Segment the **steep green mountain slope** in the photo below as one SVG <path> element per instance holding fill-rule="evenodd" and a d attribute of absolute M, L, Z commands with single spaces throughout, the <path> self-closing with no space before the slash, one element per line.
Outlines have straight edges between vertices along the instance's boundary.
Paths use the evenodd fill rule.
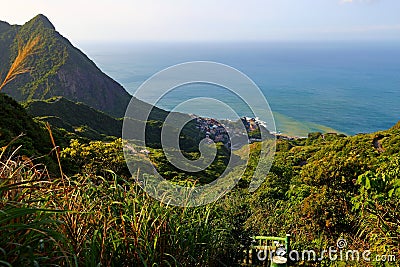
<path fill-rule="evenodd" d="M 119 84 L 105 74 L 84 54 L 59 33 L 55 29 L 49 20 L 44 15 L 38 15 L 22 26 L 14 25 L 12 26 L 5 22 L 0 22 L 0 69 L 1 81 L 3 81 L 18 53 L 18 49 L 24 46 L 30 40 L 38 36 L 39 42 L 35 48 L 35 53 L 26 58 L 25 64 L 30 71 L 18 76 L 4 87 L 2 91 L 10 95 L 18 101 L 23 101 L 35 99 L 46 99 L 56 96 L 63 96 L 75 102 L 81 102 L 117 117 L 123 117 L 127 105 L 131 97 Z"/>
<path fill-rule="evenodd" d="M 52 125 L 64 129 L 69 132 L 74 132 L 92 139 L 101 139 L 107 136 L 111 136 L 120 137 L 122 128 L 122 120 L 114 118 L 103 112 L 94 109 L 82 103 L 75 103 L 63 97 L 55 97 L 48 100 L 33 100 L 25 104 L 25 107 L 28 113 L 35 117 L 39 117 L 42 121 L 47 121 Z"/>
<path fill-rule="evenodd" d="M 45 129 L 38 124 L 27 114 L 26 110 L 10 97 L 0 93 L 0 148 L 7 145 L 15 138 L 22 134 L 23 136 L 16 140 L 12 144 L 12 148 L 15 148 L 22 144 L 21 153 L 29 156 L 36 155 L 36 156 L 49 153 L 51 149 L 51 145 L 49 136 Z M 11 152 L 13 149 L 10 149 Z"/>
<path fill-rule="evenodd" d="M 9 49 L 12 44 L 14 38 L 18 28 L 18 26 L 12 26 L 6 22 L 0 21 L 0 70 L 1 80 L 2 82 L 6 74 L 6 67 L 9 67 L 10 57 Z"/>

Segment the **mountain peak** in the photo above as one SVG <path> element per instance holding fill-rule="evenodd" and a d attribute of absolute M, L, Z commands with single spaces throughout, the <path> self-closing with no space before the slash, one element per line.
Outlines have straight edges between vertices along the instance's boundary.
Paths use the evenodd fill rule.
<path fill-rule="evenodd" d="M 55 30 L 55 28 L 54 26 L 46 16 L 42 14 L 38 14 L 28 22 L 27 23 L 36 25 L 37 26 L 42 26 L 42 27 L 51 29 Z"/>
<path fill-rule="evenodd" d="M 0 25 L 3 26 L 11 26 L 8 22 L 0 20 Z"/>
<path fill-rule="evenodd" d="M 131 97 L 124 89 L 121 85 L 105 74 L 84 54 L 59 33 L 54 28 L 54 27 L 46 16 L 39 14 L 21 26 L 15 27 L 13 31 L 8 35 L 8 39 L 4 39 L 0 34 L 0 73 L 5 73 L 10 69 L 10 63 L 15 59 L 15 55 L 19 49 L 18 45 L 21 40 L 25 44 L 37 36 L 40 38 L 40 45 L 36 46 L 35 55 L 27 57 L 24 63 L 30 68 L 29 75 L 20 75 L 5 86 L 1 91 L 10 95 L 19 101 L 23 101 L 37 99 L 47 99 L 53 96 L 62 96 L 74 102 L 82 102 L 92 107 L 107 113 L 115 117 L 120 117 L 124 116 L 126 107 L 131 99 Z M 4 78 L 4 74 L 0 78 Z"/>
<path fill-rule="evenodd" d="M 1 21 L 0 19 L 0 33 L 9 29 L 10 29 L 11 25 L 8 23 L 4 21 Z"/>

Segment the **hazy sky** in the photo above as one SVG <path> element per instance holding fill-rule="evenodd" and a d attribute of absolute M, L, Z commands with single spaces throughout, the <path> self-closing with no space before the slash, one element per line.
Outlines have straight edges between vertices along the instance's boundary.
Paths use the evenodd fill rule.
<path fill-rule="evenodd" d="M 363 40 L 367 39 L 380 40 L 400 40 L 400 0 L 249 0 L 245 1 L 225 0 L 199 0 L 195 1 L 183 0 L 116 0 L 112 1 L 98 0 L 32 0 L 20 1 L 0 0 L 1 5 L 0 14 L 0 20 L 6 21 L 12 24 L 22 24 L 39 13 L 46 15 L 53 23 L 58 31 L 68 38 L 74 41 L 92 41 L 96 40 L 113 41 L 167 40 L 204 41 L 214 41 L 239 40 L 243 41 L 290 40 Z"/>

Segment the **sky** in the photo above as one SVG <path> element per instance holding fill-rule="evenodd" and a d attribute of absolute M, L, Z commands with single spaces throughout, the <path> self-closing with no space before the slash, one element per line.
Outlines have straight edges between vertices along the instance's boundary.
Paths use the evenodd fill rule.
<path fill-rule="evenodd" d="M 108 41 L 112 42 L 139 41 L 245 41 L 318 40 L 400 40 L 400 0 L 249 0 L 245 1 L 227 0 L 116 0 L 112 1 L 100 0 L 18 0 L 10 1 L 1 0 L 0 19 L 11 24 L 22 24 L 40 13 L 48 17 L 58 31 L 71 40 L 78 41 Z"/>

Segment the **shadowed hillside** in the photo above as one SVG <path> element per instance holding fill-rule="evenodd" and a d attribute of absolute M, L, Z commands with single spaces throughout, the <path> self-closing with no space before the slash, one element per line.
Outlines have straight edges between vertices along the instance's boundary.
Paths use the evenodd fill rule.
<path fill-rule="evenodd" d="M 86 136 L 92 139 L 101 139 L 101 136 L 112 136 L 119 137 L 121 136 L 122 120 L 113 118 L 107 114 L 94 109 L 82 103 L 75 103 L 63 97 L 55 97 L 44 101 L 36 100 L 28 102 L 25 106 L 28 113 L 35 117 L 38 117 L 42 120 L 47 121 L 51 124 L 59 128 L 63 128 L 69 132 L 77 132 L 86 130 L 92 133 L 91 136 Z"/>

